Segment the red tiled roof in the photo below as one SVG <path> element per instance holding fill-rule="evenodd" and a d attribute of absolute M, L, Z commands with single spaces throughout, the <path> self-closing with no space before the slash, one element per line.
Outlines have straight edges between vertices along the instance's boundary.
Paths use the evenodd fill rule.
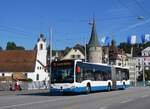
<path fill-rule="evenodd" d="M 9 50 L 5 51 L 0 51 L 0 72 L 34 72 L 36 59 L 36 51 L 32 51 L 16 50 Z"/>

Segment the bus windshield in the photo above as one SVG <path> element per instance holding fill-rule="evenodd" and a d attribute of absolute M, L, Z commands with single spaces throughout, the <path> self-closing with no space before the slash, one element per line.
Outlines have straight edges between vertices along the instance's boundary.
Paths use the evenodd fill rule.
<path fill-rule="evenodd" d="M 53 63 L 52 67 L 51 78 L 51 82 L 54 83 L 73 83 L 74 81 L 74 69 L 73 64 L 69 62 L 66 62 L 62 61 L 64 62 L 59 62 Z"/>

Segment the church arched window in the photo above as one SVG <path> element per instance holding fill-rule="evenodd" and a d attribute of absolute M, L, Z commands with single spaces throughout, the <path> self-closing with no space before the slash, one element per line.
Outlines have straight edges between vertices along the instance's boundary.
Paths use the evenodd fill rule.
<path fill-rule="evenodd" d="M 43 44 L 40 44 L 40 50 L 44 49 L 43 48 Z"/>

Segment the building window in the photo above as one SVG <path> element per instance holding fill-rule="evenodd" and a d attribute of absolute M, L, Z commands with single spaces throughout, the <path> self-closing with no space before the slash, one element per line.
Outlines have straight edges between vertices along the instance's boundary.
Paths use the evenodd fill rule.
<path fill-rule="evenodd" d="M 36 75 L 36 80 L 39 80 L 39 74 Z"/>
<path fill-rule="evenodd" d="M 118 66 L 121 66 L 121 63 L 118 63 Z"/>
<path fill-rule="evenodd" d="M 75 55 L 71 55 L 71 58 L 75 58 Z"/>
<path fill-rule="evenodd" d="M 2 76 L 5 76 L 4 72 L 3 74 L 2 72 Z"/>
<path fill-rule="evenodd" d="M 80 59 L 81 56 L 80 55 L 76 55 L 78 56 L 76 57 Z"/>
<path fill-rule="evenodd" d="M 43 44 L 40 44 L 40 50 L 44 49 L 43 48 Z"/>

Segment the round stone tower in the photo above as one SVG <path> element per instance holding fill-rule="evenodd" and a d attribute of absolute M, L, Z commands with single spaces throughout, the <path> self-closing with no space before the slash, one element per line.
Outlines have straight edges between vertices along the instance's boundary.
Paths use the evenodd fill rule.
<path fill-rule="evenodd" d="M 93 63 L 102 63 L 102 49 L 99 43 L 96 31 L 96 28 L 95 19 L 93 19 L 92 28 L 91 36 L 88 44 L 87 45 L 87 61 Z"/>

